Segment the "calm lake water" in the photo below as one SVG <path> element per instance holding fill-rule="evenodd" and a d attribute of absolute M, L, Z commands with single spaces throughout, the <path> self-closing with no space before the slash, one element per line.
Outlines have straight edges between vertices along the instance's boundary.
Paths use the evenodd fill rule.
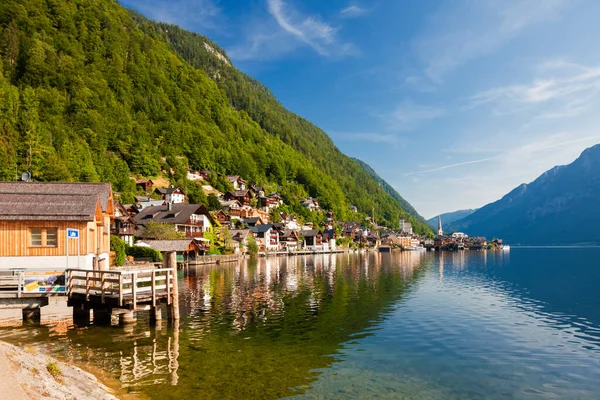
<path fill-rule="evenodd" d="M 180 272 L 181 310 L 183 317 L 177 330 L 164 326 L 151 330 L 143 317 L 134 328 L 100 327 L 77 329 L 68 324 L 0 329 L 0 338 L 23 346 L 34 345 L 46 353 L 96 371 L 103 371 L 125 390 L 149 398 L 226 399 L 298 397 L 312 399 L 350 398 L 429 399 L 600 399 L 600 248 L 512 249 L 510 253 L 492 252 L 353 254 L 261 259 L 230 266 L 193 268 Z"/>

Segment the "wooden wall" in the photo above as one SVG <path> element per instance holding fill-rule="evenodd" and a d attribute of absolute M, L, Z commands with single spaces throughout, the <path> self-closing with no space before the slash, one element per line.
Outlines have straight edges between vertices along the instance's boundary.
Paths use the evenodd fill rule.
<path fill-rule="evenodd" d="M 106 216 L 104 223 L 99 225 L 94 222 L 65 222 L 43 221 L 0 221 L 0 256 L 62 256 L 66 255 L 66 232 L 67 228 L 72 228 L 79 229 L 80 235 L 80 254 L 84 255 L 97 252 L 104 253 L 110 251 L 110 240 L 109 233 L 110 219 Z M 53 247 L 34 247 L 30 246 L 29 228 L 57 228 L 57 246 Z M 77 240 L 71 239 L 69 243 L 69 255 L 77 255 Z"/>

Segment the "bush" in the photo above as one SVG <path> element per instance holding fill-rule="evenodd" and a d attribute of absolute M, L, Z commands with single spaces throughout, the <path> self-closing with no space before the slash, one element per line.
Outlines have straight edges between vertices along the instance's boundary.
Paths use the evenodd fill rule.
<path fill-rule="evenodd" d="M 256 255 L 258 252 L 258 246 L 251 232 L 248 234 L 247 245 L 247 251 L 249 255 Z"/>
<path fill-rule="evenodd" d="M 111 235 L 110 238 L 110 247 L 111 251 L 115 251 L 115 265 L 120 266 L 124 265 L 127 252 L 127 244 L 117 236 Z"/>
<path fill-rule="evenodd" d="M 144 259 L 150 259 L 154 262 L 158 262 L 162 261 L 162 253 L 154 249 L 148 247 L 136 246 L 132 246 L 127 248 L 127 255 L 132 256 L 135 258 Z"/>

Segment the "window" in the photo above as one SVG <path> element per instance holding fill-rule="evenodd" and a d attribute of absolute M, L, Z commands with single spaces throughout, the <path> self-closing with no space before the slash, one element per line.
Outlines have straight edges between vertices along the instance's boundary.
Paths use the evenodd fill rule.
<path fill-rule="evenodd" d="M 31 232 L 31 240 L 30 245 L 33 246 L 42 246 L 42 236 L 43 230 L 41 229 L 32 229 Z"/>
<path fill-rule="evenodd" d="M 57 228 L 35 228 L 30 230 L 30 246 L 35 247 L 57 247 Z"/>

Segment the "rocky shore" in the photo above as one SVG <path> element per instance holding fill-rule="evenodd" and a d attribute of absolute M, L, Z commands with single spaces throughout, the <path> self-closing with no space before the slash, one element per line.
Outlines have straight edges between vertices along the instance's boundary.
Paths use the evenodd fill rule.
<path fill-rule="evenodd" d="M 0 342 L 0 397 L 17 400 L 25 399 L 88 400 L 116 400 L 110 389 L 101 383 L 91 374 L 71 365 L 59 361 L 51 357 L 41 354 L 32 348 L 22 349 L 4 342 Z"/>

